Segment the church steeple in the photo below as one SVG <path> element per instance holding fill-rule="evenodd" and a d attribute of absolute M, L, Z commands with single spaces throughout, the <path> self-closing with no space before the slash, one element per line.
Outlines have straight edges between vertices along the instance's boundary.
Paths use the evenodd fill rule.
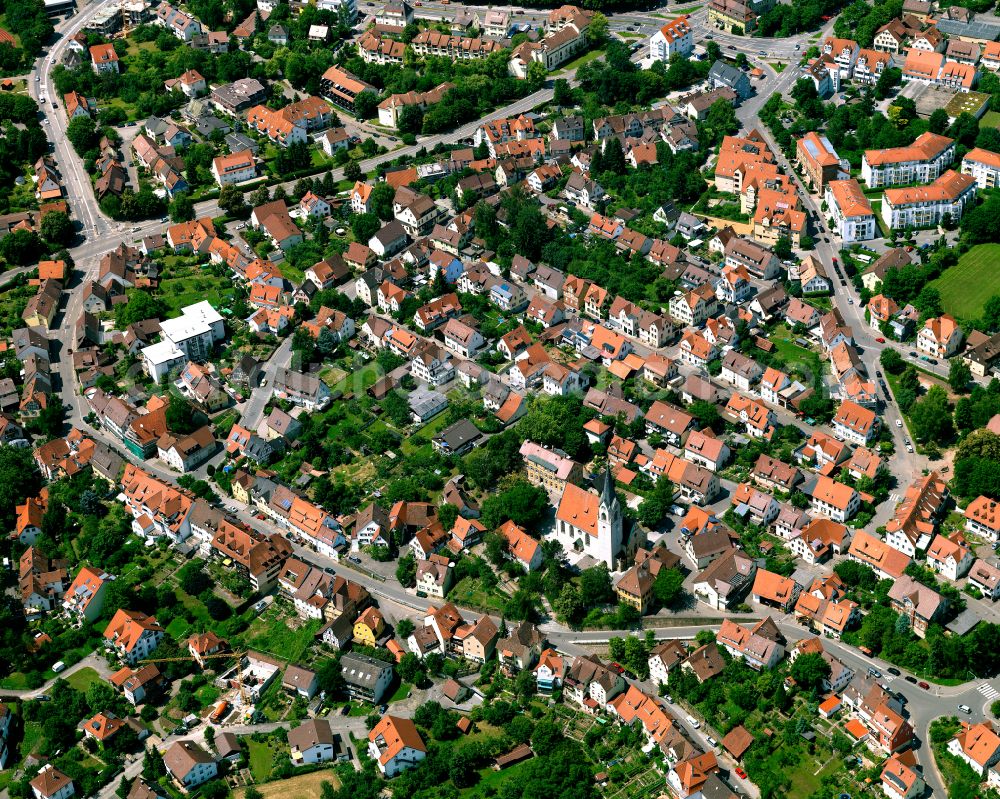
<path fill-rule="evenodd" d="M 601 505 L 610 510 L 617 501 L 617 497 L 613 487 L 614 485 L 614 479 L 610 470 L 610 466 L 606 466 L 601 493 Z"/>

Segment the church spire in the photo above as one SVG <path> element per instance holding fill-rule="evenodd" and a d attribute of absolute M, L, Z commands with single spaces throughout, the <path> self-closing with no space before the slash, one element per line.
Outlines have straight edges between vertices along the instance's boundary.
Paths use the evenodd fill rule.
<path fill-rule="evenodd" d="M 614 489 L 614 480 L 608 464 L 605 471 L 601 493 L 601 504 L 609 509 L 612 508 L 617 499 Z"/>

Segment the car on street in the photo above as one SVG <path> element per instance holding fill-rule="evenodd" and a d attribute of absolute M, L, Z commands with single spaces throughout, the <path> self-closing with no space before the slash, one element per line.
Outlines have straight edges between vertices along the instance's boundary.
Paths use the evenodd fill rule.
<path fill-rule="evenodd" d="M 762 50 L 758 51 L 758 56 L 761 57 L 765 57 L 766 55 L 766 51 Z"/>
<path fill-rule="evenodd" d="M 924 681 L 920 681 L 917 686 L 924 690 L 929 690 L 930 688 L 929 684 L 928 683 Z"/>
<path fill-rule="evenodd" d="M 897 668 L 893 667 L 889 667 L 887 670 L 888 673 L 893 675 L 894 676 L 901 676 L 901 671 Z"/>
<path fill-rule="evenodd" d="M 882 676 L 881 672 L 874 668 L 868 668 L 868 675 L 876 679 L 880 679 Z"/>
<path fill-rule="evenodd" d="M 896 426 L 900 428 L 902 427 L 902 423 L 901 419 L 897 419 L 895 422 Z"/>
<path fill-rule="evenodd" d="M 962 712 L 966 714 L 971 714 L 971 707 L 965 704 L 959 704 L 958 709 Z"/>
<path fill-rule="evenodd" d="M 908 356 L 912 358 L 916 358 L 917 357 L 917 353 L 914 351 L 910 351 L 908 354 Z"/>
<path fill-rule="evenodd" d="M 735 770 L 736 774 L 742 779 L 747 779 L 747 774 L 742 767 L 736 767 Z"/>
<path fill-rule="evenodd" d="M 849 297 L 848 300 L 848 304 L 853 306 L 854 302 L 853 298 Z"/>
<path fill-rule="evenodd" d="M 886 343 L 886 339 L 885 338 L 880 336 L 875 339 L 877 343 Z"/>
<path fill-rule="evenodd" d="M 903 678 L 908 682 L 909 682 L 913 684 L 917 684 L 917 679 L 911 675 L 907 675 Z"/>
<path fill-rule="evenodd" d="M 668 694 L 667 693 L 664 697 L 668 704 L 673 704 L 674 702 L 672 695 Z"/>

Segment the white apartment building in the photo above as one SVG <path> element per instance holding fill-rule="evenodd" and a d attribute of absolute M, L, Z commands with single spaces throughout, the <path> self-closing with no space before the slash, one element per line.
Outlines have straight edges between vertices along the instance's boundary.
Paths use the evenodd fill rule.
<path fill-rule="evenodd" d="M 888 228 L 898 230 L 909 227 L 922 228 L 938 226 L 947 214 L 955 224 L 961 219 L 965 208 L 974 202 L 976 194 L 976 181 L 972 176 L 949 170 L 929 185 L 925 186 L 886 190 L 883 196 L 881 213 L 883 221 Z"/>
<path fill-rule="evenodd" d="M 881 187 L 921 182 L 926 183 L 938 178 L 953 161 L 955 153 L 955 144 L 952 139 L 925 131 L 908 147 L 903 147 L 864 151 L 862 162 L 862 178 L 868 187 Z"/>
<path fill-rule="evenodd" d="M 650 38 L 649 51 L 651 60 L 668 62 L 675 54 L 688 59 L 694 49 L 693 31 L 688 15 L 681 15 L 665 25 Z"/>
<path fill-rule="evenodd" d="M 145 368 L 155 382 L 159 383 L 170 370 L 185 363 L 189 360 L 199 362 L 207 359 L 215 344 L 225 339 L 225 327 L 223 318 L 207 300 L 183 308 L 179 317 L 161 322 L 161 342 L 142 349 Z"/>
<path fill-rule="evenodd" d="M 964 156 L 961 169 L 963 174 L 972 176 L 976 181 L 977 186 L 981 189 L 991 189 L 1000 185 L 1000 154 L 980 148 L 974 148 Z"/>
<path fill-rule="evenodd" d="M 825 199 L 829 213 L 833 221 L 832 227 L 845 244 L 872 239 L 877 235 L 877 221 L 868 199 L 855 179 L 832 181 L 826 185 Z"/>

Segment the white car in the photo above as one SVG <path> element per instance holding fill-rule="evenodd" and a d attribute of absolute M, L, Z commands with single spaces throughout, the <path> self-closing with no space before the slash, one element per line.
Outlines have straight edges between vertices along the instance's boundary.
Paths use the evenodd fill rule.
<path fill-rule="evenodd" d="M 899 419 L 898 418 L 895 422 L 896 426 L 900 428 L 902 427 L 902 421 Z"/>

